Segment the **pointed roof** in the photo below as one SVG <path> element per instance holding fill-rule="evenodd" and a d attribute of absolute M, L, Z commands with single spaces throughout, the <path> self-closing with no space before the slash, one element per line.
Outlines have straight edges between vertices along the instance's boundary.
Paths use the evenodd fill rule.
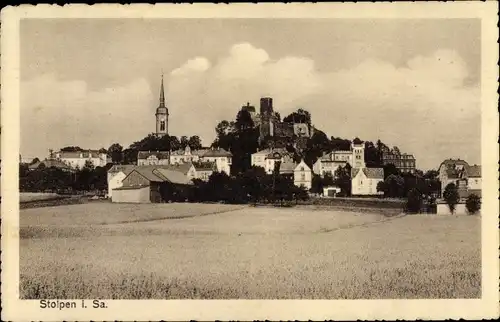
<path fill-rule="evenodd" d="M 161 79 L 161 85 L 160 90 L 159 105 L 160 103 L 159 107 L 165 107 L 165 102 L 164 87 L 163 78 L 163 74 L 162 72 Z"/>

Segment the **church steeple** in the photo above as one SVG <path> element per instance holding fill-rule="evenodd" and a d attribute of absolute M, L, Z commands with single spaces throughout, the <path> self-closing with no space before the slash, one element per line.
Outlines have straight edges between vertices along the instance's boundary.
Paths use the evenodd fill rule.
<path fill-rule="evenodd" d="M 159 103 L 160 103 L 159 107 L 165 107 L 165 102 L 164 89 L 163 78 L 163 74 L 162 72 L 161 79 L 161 83 L 160 92 Z"/>
<path fill-rule="evenodd" d="M 168 109 L 165 104 L 164 84 L 163 81 L 163 74 L 162 72 L 160 90 L 159 105 L 156 111 L 155 118 L 156 116 L 156 135 L 159 136 L 163 136 L 168 134 L 168 118 L 169 114 Z"/>

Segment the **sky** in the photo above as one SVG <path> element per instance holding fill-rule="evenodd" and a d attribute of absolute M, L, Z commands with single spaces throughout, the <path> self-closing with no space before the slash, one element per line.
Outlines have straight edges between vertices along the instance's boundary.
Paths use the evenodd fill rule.
<path fill-rule="evenodd" d="M 49 150 L 71 145 L 95 149 L 119 143 L 125 147 L 154 131 L 161 75 L 164 74 L 166 102 L 170 112 L 169 135 L 199 135 L 204 145 L 210 145 L 215 137 L 215 127 L 219 121 L 233 119 L 241 106 L 249 102 L 258 108 L 260 97 L 273 96 L 274 107 L 283 117 L 300 107 L 311 112 L 313 124 L 330 136 L 384 142 L 416 157 L 418 169 L 437 168 L 445 158 L 462 158 L 472 164 L 480 162 L 481 131 L 480 78 L 480 21 L 475 19 L 207 19 L 170 19 L 24 19 L 21 23 L 21 153 L 23 157 L 46 157 Z"/>

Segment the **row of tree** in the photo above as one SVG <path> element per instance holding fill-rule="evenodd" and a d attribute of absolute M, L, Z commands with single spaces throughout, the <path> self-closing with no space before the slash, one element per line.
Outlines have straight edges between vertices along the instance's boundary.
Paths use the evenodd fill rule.
<path fill-rule="evenodd" d="M 183 201 L 187 200 L 193 202 L 221 202 L 234 204 L 257 203 L 273 203 L 278 202 L 281 204 L 292 201 L 307 200 L 309 196 L 306 190 L 295 186 L 291 178 L 283 175 L 268 175 L 261 167 L 252 167 L 242 173 L 231 177 L 223 172 L 215 172 L 210 176 L 207 182 L 195 179 L 193 185 L 189 187 L 178 187 L 173 190 L 171 186 L 159 189 L 164 201 Z"/>
<path fill-rule="evenodd" d="M 83 168 L 72 172 L 64 171 L 55 167 L 45 168 L 42 164 L 38 169 L 32 170 L 28 170 L 28 166 L 21 164 L 19 168 L 19 185 L 21 191 L 30 192 L 50 192 L 67 193 L 97 191 L 103 191 L 107 190 L 107 172 L 110 166 L 94 168 L 89 161 Z"/>

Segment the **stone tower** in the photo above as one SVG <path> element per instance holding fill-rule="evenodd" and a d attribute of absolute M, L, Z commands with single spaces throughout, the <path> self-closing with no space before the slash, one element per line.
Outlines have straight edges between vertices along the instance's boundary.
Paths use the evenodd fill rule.
<path fill-rule="evenodd" d="M 159 101 L 159 105 L 157 109 L 156 110 L 156 132 L 155 132 L 157 136 L 161 136 L 168 135 L 168 120 L 169 114 L 168 109 L 165 104 L 164 86 L 163 81 L 163 76 L 162 74 L 161 81 L 160 94 Z"/>
<path fill-rule="evenodd" d="M 351 146 L 352 154 L 352 168 L 365 168 L 365 160 L 364 153 L 365 147 L 364 142 L 360 143 L 356 143 L 352 142 Z"/>

